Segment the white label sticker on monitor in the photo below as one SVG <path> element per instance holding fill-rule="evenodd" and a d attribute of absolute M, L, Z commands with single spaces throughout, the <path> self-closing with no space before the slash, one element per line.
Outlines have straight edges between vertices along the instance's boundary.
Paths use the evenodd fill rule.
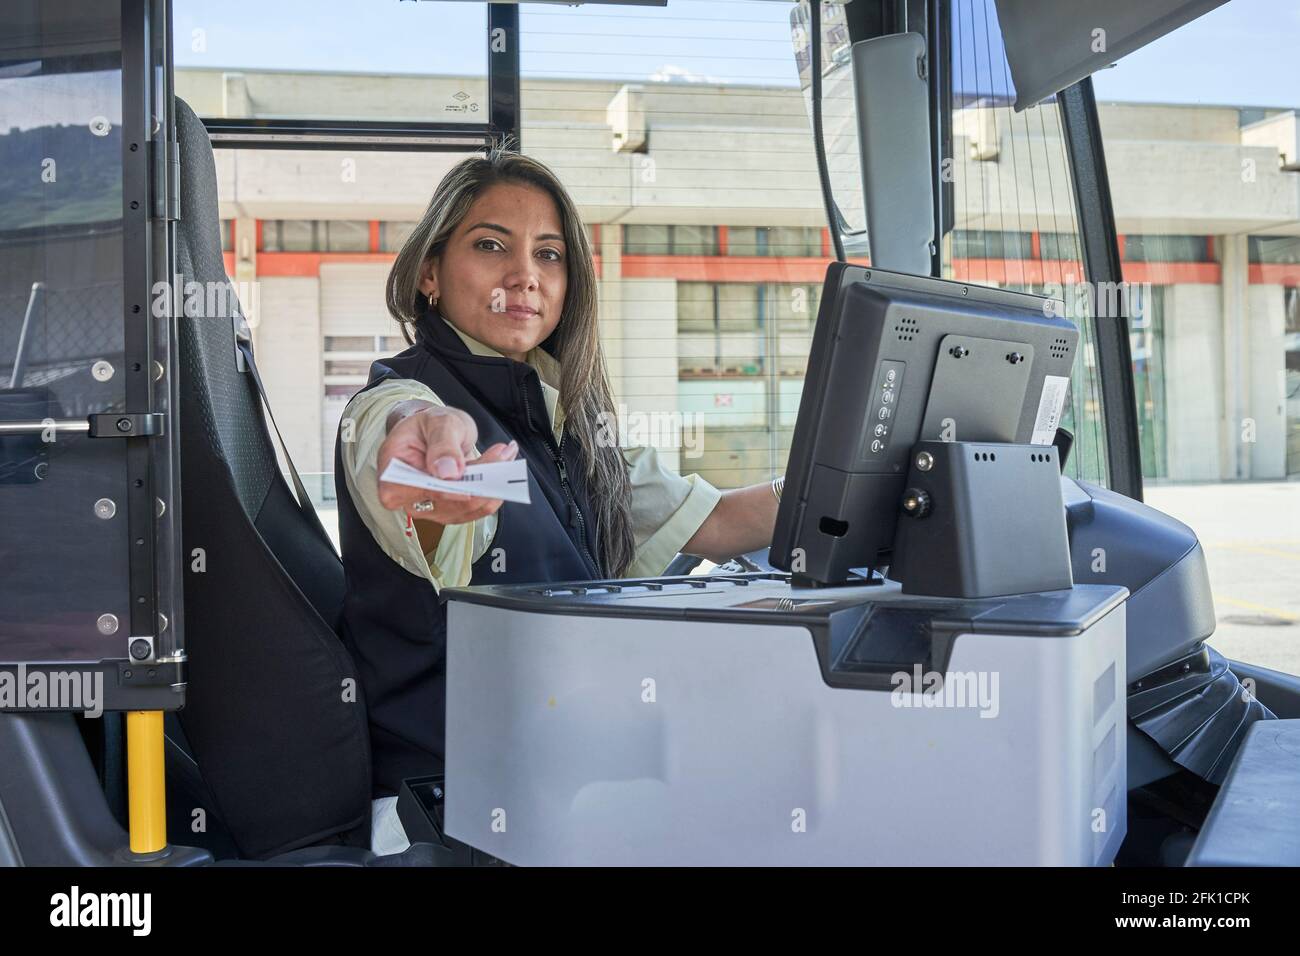
<path fill-rule="evenodd" d="M 1069 383 L 1069 377 L 1049 375 L 1045 376 L 1030 443 L 1038 445 L 1048 445 L 1052 444 L 1060 419 Z"/>

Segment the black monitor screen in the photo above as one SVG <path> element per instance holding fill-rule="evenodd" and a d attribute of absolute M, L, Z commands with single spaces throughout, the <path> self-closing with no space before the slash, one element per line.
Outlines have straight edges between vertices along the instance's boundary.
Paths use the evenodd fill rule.
<path fill-rule="evenodd" d="M 911 448 L 919 440 L 1052 444 L 1062 410 L 1078 342 L 1077 328 L 1064 317 L 1061 302 L 1044 297 L 833 262 L 826 276 L 770 556 L 773 566 L 792 572 L 796 584 L 836 584 L 851 578 L 852 569 L 880 570 L 888 566 Z"/>

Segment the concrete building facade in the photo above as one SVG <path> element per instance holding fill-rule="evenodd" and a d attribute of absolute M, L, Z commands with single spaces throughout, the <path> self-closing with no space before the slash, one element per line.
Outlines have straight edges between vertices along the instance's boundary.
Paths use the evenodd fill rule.
<path fill-rule="evenodd" d="M 553 168 L 570 189 L 588 227 L 599 277 L 602 335 L 616 396 L 632 422 L 684 472 L 698 471 L 721 486 L 736 486 L 780 472 L 788 450 L 822 278 L 831 253 L 804 100 L 798 88 L 531 78 L 523 87 L 522 149 Z M 1281 478 L 1300 473 L 1300 322 L 1300 159 L 1297 155 L 1297 110 L 1106 103 L 1100 109 L 1126 279 L 1142 288 L 1132 335 L 1145 471 L 1152 480 L 1187 481 Z M 383 307 L 383 282 L 394 254 L 443 174 L 466 153 L 221 150 L 216 154 L 228 272 L 247 293 L 259 361 L 282 429 L 302 470 L 329 472 L 338 415 L 374 358 L 403 347 L 398 329 Z M 1014 115 L 1003 101 L 976 100 L 955 111 L 949 199 L 955 214 L 946 249 L 951 278 L 1066 295 L 1082 280 L 1068 166 L 1051 103 Z M 177 70 L 177 92 L 203 116 L 301 115 L 308 99 L 347 102 L 358 116 L 404 97 L 445 97 L 452 87 L 483 103 L 481 78 Z M 1103 428 L 1090 351 L 1083 349 L 1071 408 L 1083 472 L 1099 467 Z M 827 143 L 838 193 L 852 195 L 856 145 L 849 134 Z"/>

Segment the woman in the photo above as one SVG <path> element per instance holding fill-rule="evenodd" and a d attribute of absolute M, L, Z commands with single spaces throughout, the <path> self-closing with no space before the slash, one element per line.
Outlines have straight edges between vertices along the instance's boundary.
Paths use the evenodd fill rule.
<path fill-rule="evenodd" d="M 552 171 L 533 159 L 500 150 L 459 163 L 442 179 L 423 218 L 403 246 L 387 278 L 386 303 L 412 347 L 372 366 L 369 384 L 350 401 L 341 422 L 336 464 L 340 535 L 348 585 L 341 627 L 360 674 L 370 718 L 375 804 L 372 842 L 377 852 L 396 852 L 407 844 L 394 808 L 402 779 L 441 772 L 444 750 L 446 612 L 436 593 L 442 587 L 660 574 L 679 550 L 718 562 L 771 544 L 780 484 L 763 484 L 721 493 L 697 476 L 681 477 L 662 468 L 653 449 L 618 449 L 613 402 L 598 337 L 596 279 L 589 245 L 574 203 Z M 530 505 L 424 490 L 377 480 L 394 457 L 438 477 L 459 478 L 466 464 L 509 460 L 522 455 L 529 465 Z"/>

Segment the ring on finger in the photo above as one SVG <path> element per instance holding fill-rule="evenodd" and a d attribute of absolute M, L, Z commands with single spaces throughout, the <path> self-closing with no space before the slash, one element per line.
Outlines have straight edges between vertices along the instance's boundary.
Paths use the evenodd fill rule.
<path fill-rule="evenodd" d="M 416 503 L 412 506 L 412 510 L 418 512 L 425 513 L 434 511 L 435 507 L 435 503 L 432 500 L 426 499 Z"/>

